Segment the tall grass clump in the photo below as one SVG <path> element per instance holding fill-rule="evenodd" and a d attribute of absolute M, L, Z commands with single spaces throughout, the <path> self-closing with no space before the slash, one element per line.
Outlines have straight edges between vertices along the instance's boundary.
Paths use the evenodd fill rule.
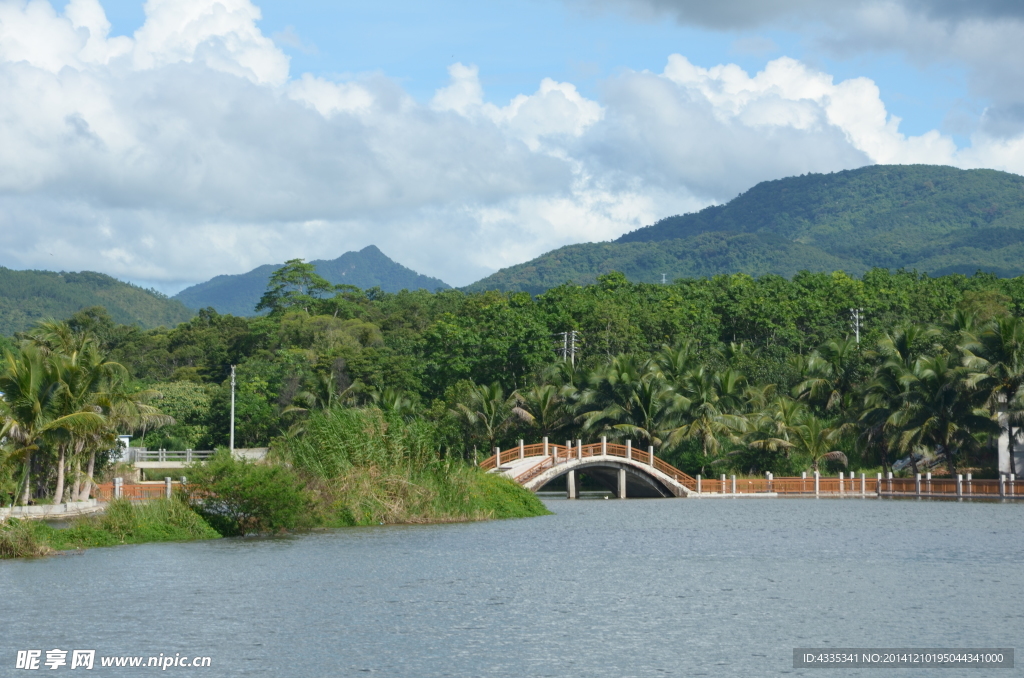
<path fill-rule="evenodd" d="M 0 524 L 0 558 L 38 557 L 64 550 L 166 541 L 186 541 L 217 538 L 222 536 L 181 499 L 176 497 L 171 499 L 160 499 L 142 503 L 134 503 L 126 499 L 112 500 L 102 515 L 77 518 L 68 528 L 58 529 L 41 520 L 13 520 Z"/>
<path fill-rule="evenodd" d="M 6 522 L 0 523 L 0 559 L 41 557 L 48 554 L 52 551 L 39 536 L 30 521 L 24 521 L 13 519 Z"/>
<path fill-rule="evenodd" d="M 445 522 L 540 515 L 547 513 L 541 502 L 530 492 L 510 481 L 488 475 L 458 459 L 439 456 L 440 442 L 436 427 L 430 422 L 419 419 L 410 420 L 376 409 L 333 408 L 312 414 L 303 436 L 280 444 L 275 450 L 277 457 L 308 479 L 308 489 L 313 497 L 319 522 L 329 526 L 405 523 Z"/>

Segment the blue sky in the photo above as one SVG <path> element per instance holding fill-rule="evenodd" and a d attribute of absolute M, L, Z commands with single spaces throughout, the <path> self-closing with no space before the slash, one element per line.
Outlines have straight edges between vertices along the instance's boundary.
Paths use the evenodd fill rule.
<path fill-rule="evenodd" d="M 944 126 L 949 111 L 961 102 L 978 117 L 986 102 L 969 97 L 964 70 L 955 64 L 912 65 L 903 55 L 890 52 L 861 53 L 842 60 L 815 49 L 801 32 L 772 27 L 756 30 L 717 30 L 681 25 L 670 17 L 641 19 L 619 8 L 592 9 L 556 2 L 494 0 L 485 3 L 448 0 L 427 3 L 404 0 L 379 0 L 373 3 L 296 0 L 265 0 L 257 3 L 264 17 L 258 24 L 291 58 L 292 70 L 332 77 L 347 77 L 379 70 L 400 81 L 408 92 L 425 101 L 448 80 L 447 67 L 455 61 L 479 65 L 481 81 L 489 99 L 502 105 L 518 94 L 533 90 L 543 77 L 573 82 L 586 97 L 597 97 L 602 79 L 622 69 L 661 71 L 669 54 L 680 52 L 701 67 L 734 62 L 752 73 L 762 69 L 769 59 L 784 55 L 811 62 L 840 79 L 867 75 L 878 84 L 890 113 L 902 119 L 901 130 L 914 135 Z M 107 0 L 103 3 L 116 35 L 131 35 L 145 20 L 142 3 L 135 0 Z"/>
<path fill-rule="evenodd" d="M 460 285 L 565 244 L 610 239 L 665 216 L 728 200 L 757 182 L 807 172 L 837 171 L 875 163 L 929 163 L 1024 172 L 1024 10 L 1001 0 L 851 0 L 845 4 L 816 0 L 600 0 L 464 2 L 249 0 L 0 0 L 0 81 L 9 95 L 0 101 L 0 266 L 98 270 L 172 293 L 189 284 L 293 257 L 328 258 L 372 244 L 414 269 Z"/>

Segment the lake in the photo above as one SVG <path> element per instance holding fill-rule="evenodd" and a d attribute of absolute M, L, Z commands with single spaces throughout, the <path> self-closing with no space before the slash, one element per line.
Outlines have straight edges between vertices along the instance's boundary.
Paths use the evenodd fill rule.
<path fill-rule="evenodd" d="M 1014 647 L 1024 629 L 1024 503 L 798 499 L 545 500 L 555 516 L 471 524 L 353 528 L 289 537 L 116 547 L 34 561 L 0 561 L 1 675 L 32 674 L 13 670 L 17 649 L 96 649 L 97 656 L 179 654 L 211 656 L 210 668 L 171 667 L 162 673 L 210 676 L 616 676 L 742 676 L 820 673 L 792 669 L 794 647 Z M 98 658 L 93 675 L 150 675 L 155 669 L 100 668 Z M 869 669 L 846 669 L 841 675 L 881 675 Z M 941 676 L 977 675 L 971 670 L 944 669 Z M 884 675 L 922 675 L 921 671 L 890 669 Z M 1020 667 L 997 675 L 1022 675 Z"/>

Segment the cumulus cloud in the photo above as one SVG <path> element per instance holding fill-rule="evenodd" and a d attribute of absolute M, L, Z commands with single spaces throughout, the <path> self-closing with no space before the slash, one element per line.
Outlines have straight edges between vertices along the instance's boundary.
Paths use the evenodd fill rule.
<path fill-rule="evenodd" d="M 832 171 L 877 162 L 928 162 L 1024 169 L 1024 143 L 1019 137 L 981 133 L 962 151 L 937 131 L 914 137 L 903 136 L 872 81 L 862 77 L 841 81 L 785 56 L 753 75 L 732 64 L 702 69 L 673 54 L 662 73 L 624 71 L 606 81 L 598 101 L 584 97 L 572 83 L 547 79 L 502 106 L 487 100 L 476 65 L 452 64 L 449 83 L 423 105 L 384 74 L 369 74 L 342 81 L 290 72 L 288 57 L 256 27 L 260 11 L 247 0 L 148 0 L 146 24 L 132 36 L 109 37 L 110 26 L 97 0 L 71 0 L 61 13 L 43 0 L 0 0 L 0 221 L 0 263 L 6 266 L 97 270 L 168 289 L 292 257 L 329 258 L 372 243 L 414 269 L 459 285 L 567 243 L 609 239 L 665 216 L 727 200 L 758 181 L 814 171 Z"/>
<path fill-rule="evenodd" d="M 720 0 L 712 3 L 701 0 L 566 0 L 572 4 L 609 9 L 623 9 L 635 16 L 648 19 L 669 16 L 681 23 L 726 31 L 771 28 L 798 30 L 823 52 L 843 59 L 873 52 L 898 53 L 922 67 L 934 64 L 955 65 L 967 69 L 970 93 L 987 101 L 989 107 L 982 119 L 982 128 L 989 134 L 1008 137 L 1024 132 L 1024 58 L 1024 3 L 1014 0 L 849 0 Z M 740 40 L 755 40 L 750 35 Z"/>

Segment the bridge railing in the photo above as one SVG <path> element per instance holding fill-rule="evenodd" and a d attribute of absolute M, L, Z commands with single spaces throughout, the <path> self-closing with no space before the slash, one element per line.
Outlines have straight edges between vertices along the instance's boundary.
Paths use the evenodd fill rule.
<path fill-rule="evenodd" d="M 567 462 L 571 460 L 607 456 L 628 459 L 650 466 L 691 490 L 696 492 L 696 480 L 687 474 L 653 455 L 651 451 L 615 443 L 603 442 L 583 444 L 579 441 L 575 444 L 560 445 L 548 443 L 545 449 L 545 443 L 527 445 L 523 444 L 504 450 L 499 450 L 480 464 L 482 469 L 492 469 L 510 464 L 516 461 L 533 457 L 546 456 L 552 460 L 535 466 L 525 473 L 516 477 L 519 482 L 526 482 L 553 466 Z"/>

